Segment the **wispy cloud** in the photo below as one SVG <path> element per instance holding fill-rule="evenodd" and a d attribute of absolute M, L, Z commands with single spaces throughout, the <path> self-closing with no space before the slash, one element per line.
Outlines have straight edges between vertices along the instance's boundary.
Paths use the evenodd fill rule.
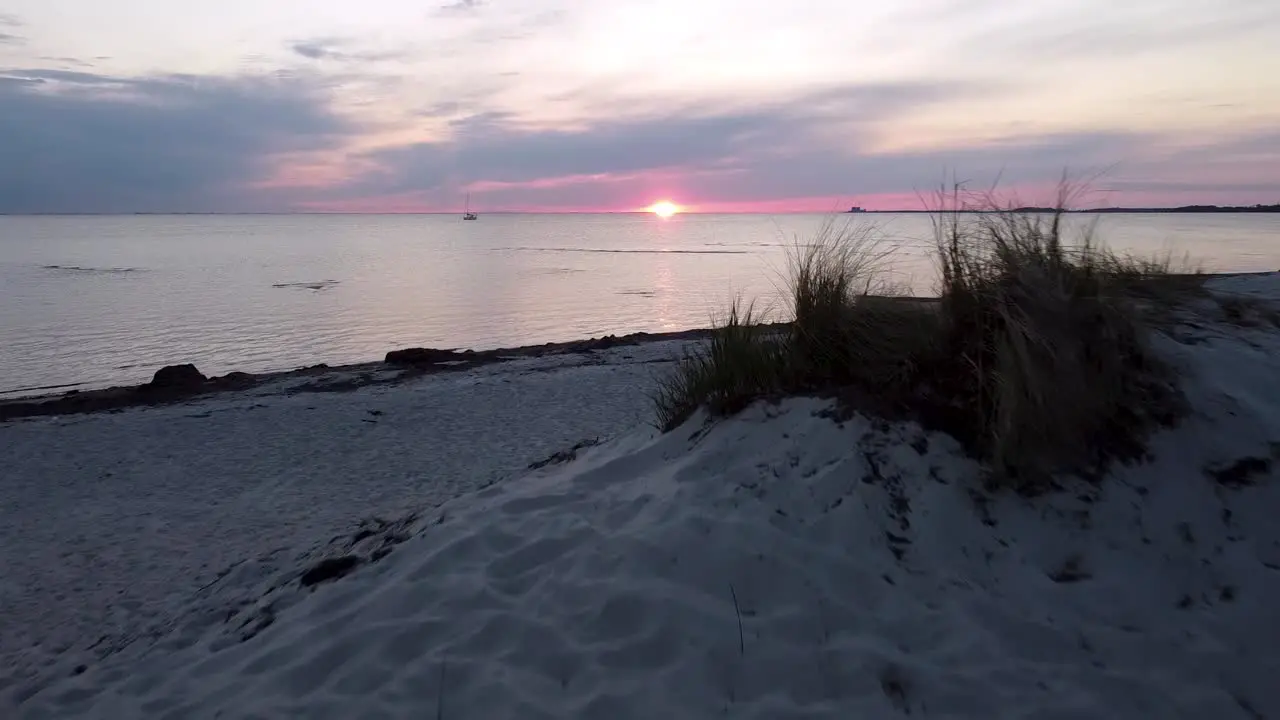
<path fill-rule="evenodd" d="M 0 28 L 16 29 L 24 27 L 24 23 L 16 16 L 8 13 L 0 13 Z M 0 30 L 0 44 L 9 45 L 18 45 L 25 44 L 26 38 L 11 32 Z"/>
<path fill-rule="evenodd" d="M 152 81 L 127 78 L 122 78 L 86 72 L 44 68 L 32 68 L 30 69 L 18 69 L 0 70 L 0 76 L 32 84 L 59 83 L 67 85 L 98 86 L 131 86 L 144 87 Z"/>
<path fill-rule="evenodd" d="M 440 6 L 437 10 L 439 14 L 447 15 L 452 14 L 461 14 L 472 13 L 478 10 L 485 4 L 485 0 L 457 0 L 454 2 Z"/>
<path fill-rule="evenodd" d="M 40 60 L 82 68 L 90 68 L 95 65 L 93 63 L 79 58 L 60 56 L 40 56 Z"/>
<path fill-rule="evenodd" d="M 1280 6 L 1268 1 L 1234 0 L 1227 7 L 1199 4 L 1174 7 L 1163 1 L 1141 0 L 1119 5 L 1101 0 L 1083 0 L 1077 5 L 1047 8 L 1033 17 L 1014 13 L 992 17 L 969 34 L 957 33 L 957 39 L 967 46 L 981 46 L 988 52 L 1023 58 L 1096 60 L 1121 56 L 1130 56 L 1217 43 L 1227 39 L 1239 40 L 1257 33 L 1274 35 L 1275 26 L 1280 22 Z"/>
<path fill-rule="evenodd" d="M 347 38 L 328 37 L 326 38 L 314 38 L 293 43 L 289 48 L 296 54 L 311 60 L 324 60 L 351 63 L 372 63 L 398 59 L 404 56 L 404 52 L 388 50 L 366 50 L 352 49 L 356 42 Z"/>

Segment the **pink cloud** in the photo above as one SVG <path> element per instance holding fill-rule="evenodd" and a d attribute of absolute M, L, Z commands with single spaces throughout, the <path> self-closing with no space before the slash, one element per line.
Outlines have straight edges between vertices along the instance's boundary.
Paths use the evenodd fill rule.
<path fill-rule="evenodd" d="M 641 177 L 637 174 L 623 174 L 602 173 L 595 174 L 540 178 L 527 181 L 493 181 L 487 180 L 477 181 L 466 185 L 463 189 L 470 192 L 482 193 L 512 190 L 541 190 L 570 187 L 580 185 L 602 183 L 617 183 L 631 181 Z"/>
<path fill-rule="evenodd" d="M 301 200 L 294 209 L 319 212 L 371 213 L 461 213 L 464 198 L 470 194 L 473 208 L 482 213 L 505 212 L 583 213 L 598 212 L 641 212 L 657 201 L 672 200 L 689 213 L 842 213 L 854 205 L 877 211 L 930 209 L 937 206 L 936 187 L 886 192 L 800 195 L 792 197 L 767 197 L 761 189 L 750 187 L 748 174 L 733 167 L 705 169 L 671 167 L 637 172 L 574 174 L 543 177 L 517 181 L 481 179 L 453 187 L 358 197 Z M 1189 185 L 1111 181 L 1106 176 L 1080 179 L 1082 191 L 1069 200 L 1073 208 L 1120 206 L 1157 207 L 1202 203 L 1227 205 L 1277 202 L 1280 192 L 1268 190 L 1266 184 L 1219 189 Z M 341 191 L 345 180 L 335 163 L 308 161 L 285 163 L 263 187 L 287 187 L 306 191 L 316 187 Z M 1052 179 L 1041 182 L 997 186 L 994 199 L 999 205 L 1051 206 L 1058 200 L 1058 182 Z M 971 185 L 967 200 L 981 205 L 985 186 Z"/>

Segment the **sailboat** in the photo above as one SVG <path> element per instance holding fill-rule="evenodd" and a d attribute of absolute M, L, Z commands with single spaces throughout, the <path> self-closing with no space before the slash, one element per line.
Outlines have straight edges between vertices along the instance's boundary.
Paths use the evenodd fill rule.
<path fill-rule="evenodd" d="M 469 192 L 467 196 L 463 219 L 469 221 L 473 221 L 478 219 L 478 216 L 474 213 L 470 211 L 470 195 Z"/>

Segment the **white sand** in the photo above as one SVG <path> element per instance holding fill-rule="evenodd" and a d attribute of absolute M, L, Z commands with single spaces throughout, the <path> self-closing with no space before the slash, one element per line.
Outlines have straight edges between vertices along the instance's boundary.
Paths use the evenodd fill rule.
<path fill-rule="evenodd" d="M 945 436 L 859 417 L 838 427 L 813 399 L 756 408 L 705 429 L 699 418 L 665 437 L 643 428 L 580 454 L 579 459 L 452 499 L 414 525 L 413 536 L 380 561 L 312 590 L 229 577 L 223 582 L 262 593 L 225 622 L 183 623 L 155 645 L 136 644 L 40 691 L 19 708 L 19 718 L 171 718 L 582 718 L 819 717 L 1250 718 L 1280 716 L 1280 530 L 1276 475 L 1269 465 L 1280 436 L 1280 332 L 1199 321 L 1157 344 L 1182 369 L 1193 415 L 1151 441 L 1152 461 L 1114 472 L 1099 489 L 1083 484 L 1039 500 L 981 494 L 977 467 Z M 1253 456 L 1265 467 L 1246 487 L 1223 487 L 1204 472 Z M 1277 301 L 1280 276 L 1215 280 L 1216 288 Z M 388 437 L 386 451 L 408 452 L 422 437 Z M 379 465 L 363 475 L 375 485 L 387 469 Z"/>
<path fill-rule="evenodd" d="M 314 381 L 341 382 L 353 373 L 339 370 L 320 378 L 287 377 L 249 392 L 222 394 L 185 405 L 0 423 L 0 718 L 6 717 L 2 698 L 41 679 L 64 676 L 100 654 L 164 631 L 192 608 L 221 608 L 282 572 L 292 572 L 308 555 L 323 553 L 330 539 L 372 516 L 392 518 L 524 472 L 528 465 L 585 439 L 607 438 L 635 427 L 651 415 L 645 393 L 665 365 L 651 363 L 676 356 L 680 343 L 654 343 L 598 353 L 521 360 L 465 372 L 429 376 L 398 386 L 368 387 L 353 392 L 288 394 L 295 386 Z M 233 565 L 232 575 L 197 593 Z"/>

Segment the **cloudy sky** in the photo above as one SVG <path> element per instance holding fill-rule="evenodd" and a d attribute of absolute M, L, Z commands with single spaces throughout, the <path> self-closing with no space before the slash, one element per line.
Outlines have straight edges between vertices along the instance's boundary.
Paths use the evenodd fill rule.
<path fill-rule="evenodd" d="M 457 209 L 468 192 L 480 210 L 632 210 L 668 197 L 694 210 L 831 210 L 854 203 L 877 208 L 908 206 L 949 176 L 1013 189 L 1036 201 L 1064 171 L 1092 180 L 1091 204 L 1280 203 L 1280 3 L 1275 0 L 898 0 L 361 0 L 0 0 L 0 212 L 269 211 L 425 211 Z"/>

